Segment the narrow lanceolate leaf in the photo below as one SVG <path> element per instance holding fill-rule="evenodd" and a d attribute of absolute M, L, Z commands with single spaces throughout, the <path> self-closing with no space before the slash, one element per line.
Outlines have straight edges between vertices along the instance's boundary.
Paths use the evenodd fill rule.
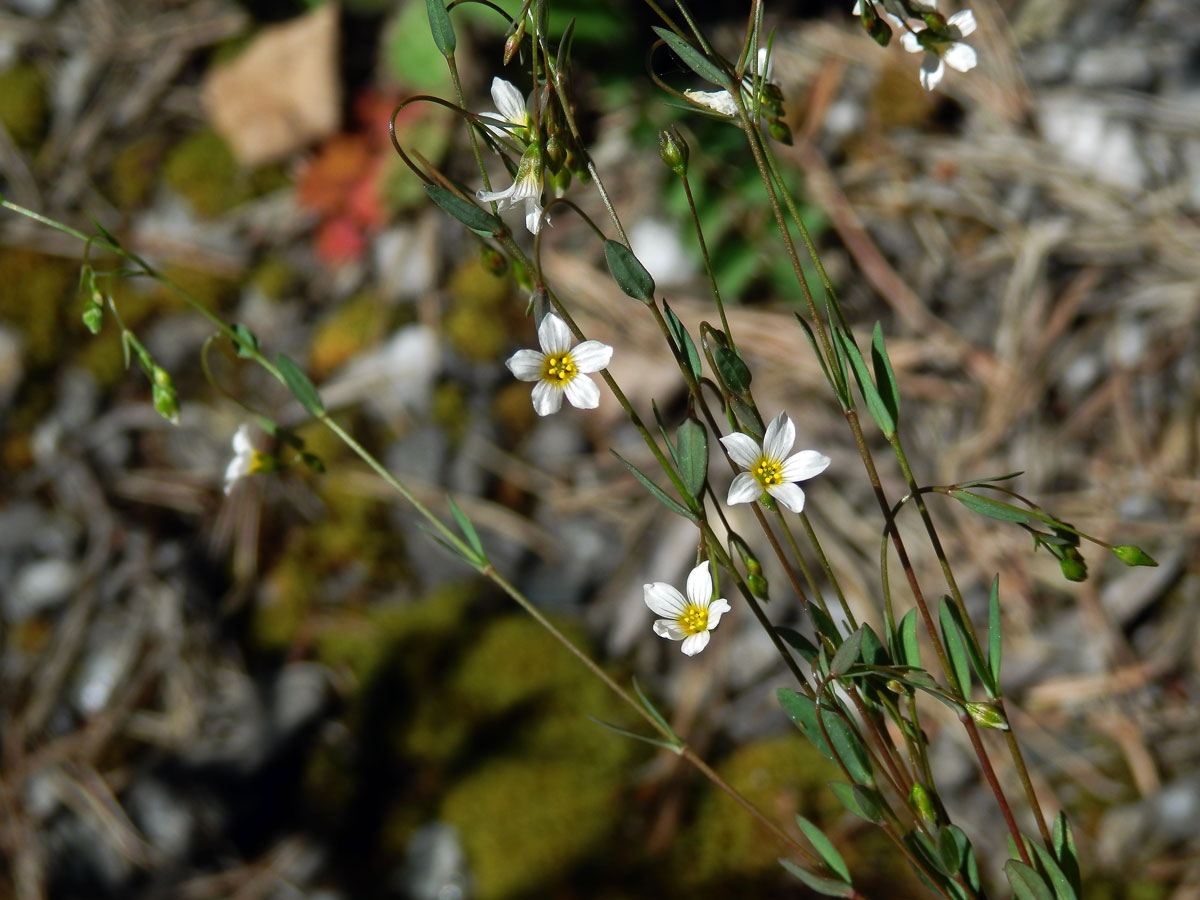
<path fill-rule="evenodd" d="M 614 450 L 610 450 L 616 457 L 654 497 L 671 511 L 676 514 L 694 521 L 699 521 L 698 516 L 670 497 L 658 486 L 640 471 L 631 463 Z"/>
<path fill-rule="evenodd" d="M 258 352 L 259 348 L 259 343 L 255 335 L 244 325 L 240 323 L 236 323 L 231 327 L 237 338 L 235 342 L 237 357 L 245 359 L 251 358 L 251 351 Z"/>
<path fill-rule="evenodd" d="M 1079 900 L 1077 892 L 1051 853 L 1040 844 L 1030 841 L 1030 845 L 1037 856 L 1041 868 L 1054 890 L 1055 900 Z"/>
<path fill-rule="evenodd" d="M 690 336 L 678 318 L 664 299 L 663 306 L 669 330 L 681 357 L 685 359 L 694 378 L 699 381 L 702 374 L 699 354 Z"/>
<path fill-rule="evenodd" d="M 456 39 L 447 9 L 441 0 L 426 0 L 428 14 L 431 30 L 435 44 L 444 57 L 452 56 L 456 46 Z"/>
<path fill-rule="evenodd" d="M 963 490 L 953 490 L 950 495 L 969 509 L 984 516 L 1007 522 L 1022 523 L 1028 522 L 1030 518 L 1026 513 L 1012 506 L 972 492 Z"/>
<path fill-rule="evenodd" d="M 680 749 L 678 744 L 664 739 L 640 734 L 589 715 L 588 718 L 594 723 L 623 736 L 661 748 L 671 750 L 676 752 Z"/>
<path fill-rule="evenodd" d="M 822 709 L 819 725 L 814 701 L 793 691 L 781 688 L 776 694 L 784 710 L 797 726 L 821 753 L 831 760 L 841 762 L 850 777 L 858 784 L 873 785 L 872 769 L 865 747 L 854 731 L 837 713 L 830 709 Z M 824 737 L 827 732 L 829 740 Z"/>
<path fill-rule="evenodd" d="M 713 360 L 718 373 L 722 381 L 728 390 L 736 394 L 744 394 L 749 388 L 752 378 L 750 371 L 738 354 L 730 348 L 718 345 L 713 348 Z"/>
<path fill-rule="evenodd" d="M 486 562 L 486 557 L 482 544 L 474 527 L 470 520 L 461 510 L 451 496 L 447 495 L 447 503 L 460 531 L 480 559 Z"/>
<path fill-rule="evenodd" d="M 873 790 L 860 785 L 853 785 L 840 782 L 829 782 L 829 787 L 835 795 L 850 812 L 869 822 L 877 823 L 883 820 L 883 802 L 881 797 Z"/>
<path fill-rule="evenodd" d="M 891 437 L 895 432 L 895 421 L 874 383 L 862 355 L 849 336 L 839 329 L 834 331 L 834 335 L 850 364 L 860 391 L 872 418 L 886 437 Z"/>
<path fill-rule="evenodd" d="M 795 312 L 795 317 L 805 334 L 828 382 L 838 397 L 843 409 L 847 409 L 850 404 L 843 370 L 841 366 L 830 369 L 820 348 L 812 328 L 799 312 Z"/>
<path fill-rule="evenodd" d="M 976 644 L 968 639 L 968 623 L 964 622 L 960 608 L 947 598 L 946 605 L 957 626 L 972 667 L 984 688 L 990 698 L 996 698 L 997 690 L 988 661 L 983 658 L 981 650 Z"/>
<path fill-rule="evenodd" d="M 462 198 L 440 185 L 426 183 L 424 190 L 433 202 L 454 218 L 476 233 L 486 236 L 493 236 L 503 231 L 504 226 L 500 219 L 477 206 L 473 203 Z"/>
<path fill-rule="evenodd" d="M 952 876 L 961 871 L 966 861 L 966 852 L 970 842 L 965 834 L 959 826 L 947 825 L 938 832 L 937 844 L 938 854 L 948 873 Z"/>
<path fill-rule="evenodd" d="M 876 322 L 873 333 L 872 348 L 872 361 L 877 388 L 883 403 L 895 424 L 899 424 L 899 392 L 893 369 L 886 350 L 881 324 Z"/>
<path fill-rule="evenodd" d="M 647 711 L 662 728 L 665 732 L 674 736 L 673 730 L 654 705 L 645 694 L 636 678 L 634 678 L 632 684 L 639 699 Z"/>
<path fill-rule="evenodd" d="M 683 38 L 666 28 L 653 25 L 653 30 L 690 69 L 702 78 L 728 90 L 731 86 L 731 80 L 719 67 L 710 61 L 696 48 Z"/>
<path fill-rule="evenodd" d="M 682 423 L 677 432 L 677 462 L 681 479 L 692 497 L 698 500 L 702 498 L 708 470 L 708 454 L 707 431 L 696 420 L 689 418 Z"/>
<path fill-rule="evenodd" d="M 1077 894 L 1082 895 L 1081 875 L 1072 832 L 1064 812 L 1060 811 L 1054 822 L 1052 830 L 1052 841 L 1057 859 L 1061 868 L 1074 888 Z"/>
<path fill-rule="evenodd" d="M 843 642 L 830 662 L 830 675 L 835 678 L 839 678 L 858 660 L 864 637 L 863 627 L 860 627 Z"/>
<path fill-rule="evenodd" d="M 647 304 L 653 303 L 655 288 L 653 279 L 645 268 L 628 247 L 614 240 L 606 240 L 604 247 L 605 257 L 611 273 L 621 290 L 628 296 Z"/>
<path fill-rule="evenodd" d="M 915 608 L 909 610 L 902 619 L 898 629 L 904 664 L 918 668 L 921 666 L 920 649 L 916 630 L 918 613 Z"/>
<path fill-rule="evenodd" d="M 992 682 L 996 689 L 995 697 L 999 692 L 1002 650 L 1002 639 L 998 585 L 998 574 L 994 577 L 991 587 L 989 601 L 988 662 L 988 666 L 991 676 Z"/>
<path fill-rule="evenodd" d="M 965 698 L 969 698 L 971 688 L 970 667 L 964 639 L 948 597 L 943 597 L 939 609 L 939 616 L 943 637 L 951 664 L 952 672 L 959 694 Z"/>
<path fill-rule="evenodd" d="M 796 819 L 798 825 L 826 865 L 846 882 L 851 882 L 849 871 L 842 857 L 833 844 L 823 833 L 818 826 L 798 813 Z"/>
<path fill-rule="evenodd" d="M 320 417 L 324 412 L 324 407 L 317 390 L 308 377 L 290 357 L 281 354 L 276 357 L 276 364 L 286 385 L 307 412 L 314 417 Z"/>
<path fill-rule="evenodd" d="M 1004 871 L 1013 889 L 1013 895 L 1016 900 L 1055 900 L 1053 892 L 1040 875 L 1030 866 L 1018 860 L 1010 859 L 1005 863 Z"/>
<path fill-rule="evenodd" d="M 818 654 L 818 648 L 807 638 L 795 629 L 785 626 L 777 626 L 775 631 L 786 643 L 800 654 L 805 660 L 811 664 Z"/>
<path fill-rule="evenodd" d="M 1010 480 L 1023 474 L 1023 471 L 1018 471 L 1001 475 L 983 477 L 959 483 L 957 487 L 964 488 L 968 488 Z"/>
<path fill-rule="evenodd" d="M 852 897 L 855 893 L 853 886 L 847 883 L 824 877 L 808 871 L 785 859 L 778 860 L 783 868 L 811 889 L 824 896 L 841 897 Z"/>

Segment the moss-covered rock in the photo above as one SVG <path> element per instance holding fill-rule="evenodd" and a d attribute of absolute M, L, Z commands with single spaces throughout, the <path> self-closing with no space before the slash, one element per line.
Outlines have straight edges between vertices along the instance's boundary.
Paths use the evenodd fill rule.
<path fill-rule="evenodd" d="M 164 177 L 168 186 L 187 200 L 198 215 L 204 217 L 214 217 L 244 202 L 250 195 L 249 185 L 227 144 L 212 130 L 205 129 L 194 133 L 183 139 L 170 150 L 164 164 Z"/>
<path fill-rule="evenodd" d="M 477 255 L 459 265 L 447 283 L 447 292 L 451 299 L 451 305 L 445 315 L 443 327 L 448 340 L 464 357 L 475 360 L 494 360 L 507 349 L 511 341 L 507 310 L 511 294 L 511 281 L 508 275 L 498 276 L 489 271 Z"/>
<path fill-rule="evenodd" d="M 0 122 L 17 146 L 27 150 L 35 148 L 40 142 L 45 132 L 48 106 L 45 82 L 37 67 L 29 63 L 19 63 L 0 73 Z"/>
<path fill-rule="evenodd" d="M 79 268 L 78 264 L 21 249 L 2 249 L 0 253 L 0 320 L 10 324 L 22 337 L 26 361 L 33 367 L 46 365 L 58 359 L 69 345 L 64 339 L 66 335 L 83 330 L 77 322 L 69 324 L 62 312 L 71 308 L 75 299 Z M 82 311 L 82 302 L 74 309 Z"/>

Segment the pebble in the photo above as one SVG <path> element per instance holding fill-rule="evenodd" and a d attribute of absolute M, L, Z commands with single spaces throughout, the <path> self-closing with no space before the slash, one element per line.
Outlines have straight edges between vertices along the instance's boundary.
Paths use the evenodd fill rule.
<path fill-rule="evenodd" d="M 49 611 L 66 601 L 78 583 L 78 568 L 72 563 L 62 558 L 50 558 L 34 561 L 22 567 L 1 601 L 5 619 L 13 623 L 23 622 Z"/>

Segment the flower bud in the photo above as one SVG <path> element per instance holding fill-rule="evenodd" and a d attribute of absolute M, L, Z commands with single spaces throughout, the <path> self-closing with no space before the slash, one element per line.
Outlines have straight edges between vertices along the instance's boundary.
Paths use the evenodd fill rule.
<path fill-rule="evenodd" d="M 990 703 L 982 702 L 969 702 L 964 705 L 967 712 L 975 723 L 982 727 L 1004 731 L 1008 731 L 1010 727 L 1008 721 L 998 707 Z"/>
<path fill-rule="evenodd" d="M 793 138 L 790 129 L 782 120 L 777 119 L 768 120 L 768 132 L 773 139 L 787 146 L 793 145 Z"/>
<path fill-rule="evenodd" d="M 551 133 L 546 137 L 544 158 L 547 170 L 551 173 L 557 173 L 562 169 L 566 159 L 566 146 L 557 133 Z"/>
<path fill-rule="evenodd" d="M 82 313 L 82 319 L 83 323 L 90 333 L 94 335 L 100 332 L 103 320 L 103 307 L 94 303 L 89 302 Z"/>
<path fill-rule="evenodd" d="M 914 781 L 908 797 L 910 807 L 917 812 L 919 816 L 927 822 L 932 823 L 937 822 L 936 808 L 933 798 L 927 788 L 919 782 Z"/>
<path fill-rule="evenodd" d="M 1127 566 L 1133 567 L 1140 566 L 1155 567 L 1159 564 L 1140 548 L 1135 545 L 1119 545 L 1111 548 L 1116 557 Z"/>
<path fill-rule="evenodd" d="M 1061 572 L 1066 579 L 1073 582 L 1081 582 L 1086 580 L 1088 575 L 1086 561 L 1076 548 L 1066 548 L 1059 557 Z"/>
<path fill-rule="evenodd" d="M 658 136 L 660 148 L 660 157 L 665 165 L 678 176 L 682 178 L 686 176 L 690 150 L 687 143 L 680 134 L 677 128 L 673 126 L 671 128 L 660 132 Z"/>
<path fill-rule="evenodd" d="M 757 598 L 764 601 L 769 601 L 769 586 L 767 580 L 761 574 L 750 573 L 747 577 L 747 584 L 752 594 Z"/>
<path fill-rule="evenodd" d="M 507 38 L 504 49 L 503 64 L 507 66 L 519 50 L 521 42 L 525 35 L 525 20 L 523 17 L 515 32 Z"/>
<path fill-rule="evenodd" d="M 175 389 L 169 373 L 155 364 L 152 371 L 152 400 L 154 408 L 163 418 L 174 424 L 179 424 L 179 407 Z"/>

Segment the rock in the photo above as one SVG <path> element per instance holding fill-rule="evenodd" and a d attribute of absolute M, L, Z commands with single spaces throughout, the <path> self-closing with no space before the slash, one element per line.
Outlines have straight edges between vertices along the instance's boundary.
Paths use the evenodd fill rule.
<path fill-rule="evenodd" d="M 78 568 L 72 563 L 62 558 L 48 558 L 29 563 L 19 570 L 15 579 L 1 601 L 5 619 L 12 623 L 23 622 L 52 609 L 65 601 L 78 584 Z"/>

